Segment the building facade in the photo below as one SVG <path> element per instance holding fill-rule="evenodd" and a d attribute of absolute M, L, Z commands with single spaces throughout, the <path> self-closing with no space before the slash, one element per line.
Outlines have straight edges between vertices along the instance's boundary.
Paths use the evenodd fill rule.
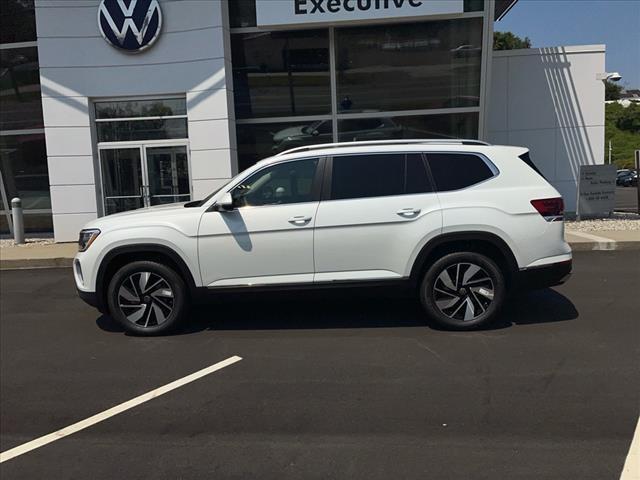
<path fill-rule="evenodd" d="M 502 70 L 496 75 L 492 50 L 493 23 L 513 2 L 482 0 L 52 0 L 8 0 L 14 11 L 2 11 L 2 152 L 3 202 L 17 195 L 24 199 L 27 228 L 32 231 L 53 230 L 56 241 L 74 241 L 81 226 L 95 217 L 141 207 L 201 198 L 259 159 L 286 149 L 311 143 L 408 138 L 464 138 L 527 140 L 510 132 L 520 129 L 513 112 L 507 124 L 491 111 L 497 97 L 505 95 Z M 7 232 L 9 216 L 4 202 L 1 229 Z M 20 27 L 16 19 L 24 17 L 31 29 Z"/>
<path fill-rule="evenodd" d="M 28 2 L 11 1 L 4 2 L 0 11 L 1 22 L 0 27 L 0 232 L 8 234 L 10 227 L 10 200 L 15 197 L 22 198 L 25 214 L 25 227 L 27 231 L 47 232 L 53 230 L 47 163 L 44 123 L 41 101 L 35 11 L 33 4 Z"/>

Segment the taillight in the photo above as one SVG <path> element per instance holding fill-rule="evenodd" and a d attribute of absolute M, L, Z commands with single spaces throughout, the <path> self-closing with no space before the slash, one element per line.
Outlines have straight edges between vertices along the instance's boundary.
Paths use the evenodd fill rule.
<path fill-rule="evenodd" d="M 538 199 L 530 201 L 533 206 L 547 222 L 559 221 L 563 221 L 564 205 L 563 198 L 559 197 L 558 198 Z"/>

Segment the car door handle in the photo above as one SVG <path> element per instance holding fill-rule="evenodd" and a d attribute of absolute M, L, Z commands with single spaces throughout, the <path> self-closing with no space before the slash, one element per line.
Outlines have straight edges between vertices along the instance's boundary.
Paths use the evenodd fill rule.
<path fill-rule="evenodd" d="M 402 208 L 396 212 L 398 216 L 399 215 L 405 217 L 413 217 L 418 215 L 421 211 L 420 209 L 414 208 Z"/>
<path fill-rule="evenodd" d="M 301 216 L 294 216 L 290 218 L 289 218 L 288 222 L 295 225 L 305 225 L 309 222 L 310 222 L 312 218 L 313 217 L 309 216 L 299 215 Z"/>

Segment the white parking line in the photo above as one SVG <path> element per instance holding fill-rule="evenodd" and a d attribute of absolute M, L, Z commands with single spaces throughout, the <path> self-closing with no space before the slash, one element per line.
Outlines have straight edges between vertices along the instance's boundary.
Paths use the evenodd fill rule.
<path fill-rule="evenodd" d="M 237 362 L 243 359 L 238 356 L 233 356 L 189 375 L 153 390 L 69 426 L 21 445 L 0 453 L 0 463 L 4 462 L 38 448 L 77 432 L 89 427 L 157 397 L 169 392 Z"/>
<path fill-rule="evenodd" d="M 626 460 L 623 469 L 620 480 L 640 480 L 640 418 L 639 418 Z"/>

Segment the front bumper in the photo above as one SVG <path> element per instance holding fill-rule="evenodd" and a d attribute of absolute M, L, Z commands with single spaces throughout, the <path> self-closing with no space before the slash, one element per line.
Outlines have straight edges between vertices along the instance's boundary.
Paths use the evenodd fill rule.
<path fill-rule="evenodd" d="M 100 297 L 96 292 L 91 292 L 83 291 L 77 288 L 78 297 L 86 303 L 91 306 L 97 309 L 100 313 L 106 314 L 107 310 Z"/>
<path fill-rule="evenodd" d="M 569 279 L 572 269 L 572 260 L 567 260 L 561 262 L 523 269 L 518 272 L 517 285 L 519 289 L 526 290 L 542 289 L 563 284 Z"/>
<path fill-rule="evenodd" d="M 79 289 L 77 289 L 78 296 L 79 296 L 81 300 L 82 300 L 89 305 L 96 308 L 99 308 L 99 303 L 98 296 L 95 292 L 91 292 L 83 291 Z"/>

